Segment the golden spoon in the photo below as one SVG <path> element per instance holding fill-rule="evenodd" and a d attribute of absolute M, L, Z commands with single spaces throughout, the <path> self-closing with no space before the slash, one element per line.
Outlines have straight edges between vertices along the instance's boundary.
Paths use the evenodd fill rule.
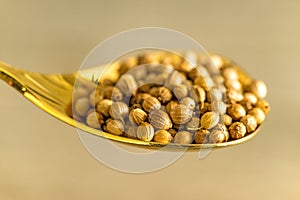
<path fill-rule="evenodd" d="M 93 81 L 94 77 L 100 77 L 106 68 L 105 65 L 95 68 L 80 71 L 70 74 L 57 74 L 51 75 L 25 71 L 11 66 L 0 61 L 0 78 L 19 92 L 26 98 L 41 109 L 45 111 L 60 120 L 70 125 L 78 128 L 95 135 L 107 138 L 112 140 L 129 144 L 138 145 L 147 148 L 156 148 L 163 147 L 166 145 L 154 142 L 146 142 L 139 140 L 113 135 L 90 127 L 82 123 L 76 121 L 68 115 L 66 111 L 72 98 L 75 80 L 76 81 L 88 83 Z M 258 133 L 260 126 L 256 130 L 256 131 L 240 139 L 222 143 L 212 144 L 193 144 L 183 145 L 169 144 L 170 147 L 187 147 L 191 150 L 195 150 L 203 148 L 213 148 L 226 147 L 242 143 L 254 137 Z M 224 58 L 214 54 L 211 58 L 216 58 L 221 59 L 225 62 L 232 64 L 238 72 L 242 83 L 246 85 L 250 83 L 251 79 L 249 76 L 230 60 Z M 110 65 L 109 69 L 110 73 L 104 73 L 110 75 L 110 79 L 115 73 L 116 75 L 117 65 Z"/>

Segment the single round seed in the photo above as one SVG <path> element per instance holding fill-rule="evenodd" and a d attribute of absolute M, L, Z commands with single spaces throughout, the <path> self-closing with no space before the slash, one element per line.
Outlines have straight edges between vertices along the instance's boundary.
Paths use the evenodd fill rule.
<path fill-rule="evenodd" d="M 119 120 L 111 120 L 107 122 L 106 129 L 109 133 L 111 133 L 115 135 L 122 135 L 124 130 L 124 126 L 122 122 Z"/>
<path fill-rule="evenodd" d="M 238 104 L 235 104 L 231 105 L 228 109 L 228 113 L 234 120 L 238 120 L 246 115 L 246 111 L 244 107 L 242 105 Z"/>
<path fill-rule="evenodd" d="M 206 112 L 201 118 L 201 128 L 207 129 L 211 129 L 212 128 L 218 124 L 220 118 L 218 113 L 214 112 Z"/>
<path fill-rule="evenodd" d="M 256 120 L 258 125 L 260 125 L 265 119 L 265 115 L 263 111 L 259 108 L 255 107 L 257 108 L 254 108 L 248 112 L 248 114 L 253 116 L 253 118 L 254 116 Z"/>
<path fill-rule="evenodd" d="M 255 118 L 256 117 L 254 117 L 250 115 L 247 115 L 245 116 L 240 120 L 246 127 L 248 133 L 250 133 L 256 130 L 257 126 L 257 122 Z"/>
<path fill-rule="evenodd" d="M 152 110 L 157 110 L 161 108 L 161 104 L 157 98 L 153 97 L 148 97 L 148 98 L 144 100 L 142 105 L 145 111 L 150 112 Z"/>
<path fill-rule="evenodd" d="M 196 102 L 190 97 L 184 97 L 184 98 L 180 100 L 180 104 L 186 105 L 189 109 L 193 111 L 194 110 L 196 106 Z"/>
<path fill-rule="evenodd" d="M 229 131 L 231 138 L 235 139 L 239 139 L 245 136 L 245 135 L 247 131 L 246 132 L 246 127 L 243 123 L 239 122 L 234 122 L 234 123 L 230 125 L 229 130 Z"/>
<path fill-rule="evenodd" d="M 156 131 L 154 135 L 154 139 L 152 139 L 156 142 L 157 142 L 161 143 L 166 144 L 170 143 L 173 138 L 171 134 L 168 131 L 164 130 L 160 130 Z"/>
<path fill-rule="evenodd" d="M 84 98 L 80 98 L 76 101 L 74 109 L 76 113 L 77 114 L 82 117 L 84 117 L 88 111 L 90 107 L 90 102 L 88 98 L 86 97 L 82 97 Z"/>
<path fill-rule="evenodd" d="M 152 125 L 146 122 L 142 123 L 137 129 L 137 136 L 140 140 L 148 142 L 152 140 L 154 135 L 154 129 Z"/>
<path fill-rule="evenodd" d="M 180 131 L 179 133 L 178 131 L 174 138 L 174 143 L 177 144 L 188 144 L 192 143 L 192 139 L 193 141 L 191 134 L 189 132 L 185 131 Z"/>

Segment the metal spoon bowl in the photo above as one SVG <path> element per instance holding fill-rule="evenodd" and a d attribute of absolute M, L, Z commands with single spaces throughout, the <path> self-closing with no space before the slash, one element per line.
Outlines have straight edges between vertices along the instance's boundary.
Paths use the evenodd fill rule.
<path fill-rule="evenodd" d="M 43 74 L 22 70 L 11 66 L 0 61 L 0 78 L 19 92 L 26 98 L 41 109 L 60 120 L 70 125 L 83 130 L 89 133 L 115 141 L 125 143 L 131 145 L 138 145 L 144 148 L 155 149 L 165 147 L 165 144 L 161 144 L 156 142 L 145 142 L 140 140 L 127 138 L 125 137 L 113 135 L 90 127 L 82 123 L 76 121 L 68 115 L 66 111 L 70 103 L 73 94 L 75 81 L 89 82 L 95 78 L 93 77 L 100 77 L 106 67 L 105 65 L 98 67 L 76 72 L 71 74 Z M 227 147 L 239 144 L 249 140 L 257 134 L 260 128 L 259 126 L 256 131 L 240 139 L 216 144 L 191 144 L 185 145 L 169 144 L 168 147 L 178 149 L 188 147 L 189 150 L 198 150 L 204 148 L 216 148 Z M 243 70 L 230 60 L 215 54 L 211 54 L 213 58 L 221 59 L 236 68 L 242 84 L 250 84 L 251 79 Z M 110 77 L 116 75 L 117 66 L 111 64 L 110 69 Z"/>

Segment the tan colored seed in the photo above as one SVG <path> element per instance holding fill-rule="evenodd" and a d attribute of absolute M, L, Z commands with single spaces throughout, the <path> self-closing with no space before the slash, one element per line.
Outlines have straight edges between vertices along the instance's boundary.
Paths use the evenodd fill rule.
<path fill-rule="evenodd" d="M 194 131 L 199 129 L 200 125 L 200 119 L 197 117 L 193 117 L 186 125 L 187 130 Z"/>
<path fill-rule="evenodd" d="M 186 80 L 186 79 L 183 74 L 179 73 L 178 71 L 174 70 L 170 75 L 170 76 L 166 83 L 167 86 L 174 86 L 182 84 L 183 81 Z"/>
<path fill-rule="evenodd" d="M 236 91 L 242 91 L 242 87 L 241 83 L 237 80 L 232 81 L 228 80 L 226 80 L 225 83 L 226 88 L 235 90 Z"/>
<path fill-rule="evenodd" d="M 132 99 L 132 104 L 136 104 L 134 103 L 138 104 L 142 104 L 143 101 L 148 98 L 152 96 L 151 95 L 147 93 L 139 93 L 135 95 Z"/>
<path fill-rule="evenodd" d="M 221 116 L 221 118 L 220 122 L 227 126 L 231 125 L 232 121 L 232 119 L 229 115 L 225 114 Z"/>
<path fill-rule="evenodd" d="M 195 78 L 194 83 L 194 84 L 199 86 L 203 88 L 206 91 L 210 91 L 208 90 L 214 86 L 214 80 L 213 82 L 212 78 L 208 77 L 199 76 Z"/>
<path fill-rule="evenodd" d="M 263 111 L 259 108 L 256 108 L 258 107 L 252 109 L 247 113 L 253 116 L 253 118 L 254 116 L 256 120 L 258 125 L 260 125 L 265 119 L 265 115 Z"/>
<path fill-rule="evenodd" d="M 266 114 L 268 114 L 270 110 L 270 106 L 268 102 L 267 101 L 263 99 L 259 99 L 255 105 L 255 106 L 259 108 Z"/>
<path fill-rule="evenodd" d="M 93 111 L 87 115 L 86 120 L 86 124 L 91 127 L 97 129 L 99 129 L 103 123 L 104 122 L 103 117 L 102 115 L 96 112 Z"/>
<path fill-rule="evenodd" d="M 175 100 L 171 101 L 166 105 L 166 112 L 169 114 L 172 109 L 178 105 L 179 105 L 179 102 L 177 101 L 173 101 Z"/>
<path fill-rule="evenodd" d="M 124 136 L 132 139 L 137 139 L 137 127 L 135 126 L 129 126 L 125 132 L 124 131 Z"/>
<path fill-rule="evenodd" d="M 148 97 L 148 98 L 144 100 L 142 105 L 145 111 L 149 112 L 153 110 L 156 110 L 161 108 L 161 104 L 157 98 L 153 97 Z"/>
<path fill-rule="evenodd" d="M 81 117 L 85 116 L 88 111 L 90 107 L 90 102 L 88 98 L 86 97 L 81 98 L 77 99 L 76 103 L 75 101 L 75 105 L 74 109 L 77 115 L 81 116 Z"/>
<path fill-rule="evenodd" d="M 242 105 L 238 104 L 234 104 L 229 107 L 228 108 L 228 113 L 234 120 L 238 120 L 246 115 L 246 111 L 244 107 Z"/>
<path fill-rule="evenodd" d="M 256 117 L 254 117 L 250 115 L 247 115 L 245 116 L 240 120 L 246 127 L 248 133 L 250 133 L 256 130 L 257 126 L 257 122 L 255 118 Z"/>
<path fill-rule="evenodd" d="M 188 144 L 192 143 L 192 136 L 189 132 L 185 131 L 180 131 L 179 133 L 178 131 L 174 138 L 174 143 L 177 144 Z"/>
<path fill-rule="evenodd" d="M 240 101 L 240 104 L 247 110 L 253 109 L 251 108 L 256 104 L 257 100 L 257 97 L 253 94 L 249 92 L 245 93 L 244 92 L 244 96 L 242 101 Z"/>
<path fill-rule="evenodd" d="M 211 133 L 206 129 L 201 129 L 195 134 L 194 139 L 196 144 L 202 144 L 207 142 L 209 133 Z"/>
<path fill-rule="evenodd" d="M 203 103 L 206 99 L 206 94 L 205 90 L 201 87 L 197 85 L 193 85 L 192 87 L 192 91 L 190 91 L 190 96 L 199 103 Z"/>
<path fill-rule="evenodd" d="M 188 94 L 188 90 L 186 85 L 182 84 L 181 84 L 179 85 L 178 85 L 173 88 L 173 92 L 177 99 L 181 99 L 187 96 Z"/>
<path fill-rule="evenodd" d="M 127 116 L 129 112 L 129 108 L 128 107 L 125 103 L 121 102 L 115 102 L 111 105 L 110 110 L 110 116 L 115 119 L 122 119 L 126 117 Z"/>
<path fill-rule="evenodd" d="M 97 106 L 96 110 L 101 114 L 106 117 L 108 117 L 111 115 L 109 114 L 110 106 L 111 106 L 113 102 L 112 101 L 108 99 L 103 99 L 105 100 L 100 101 Z"/>
<path fill-rule="evenodd" d="M 265 98 L 267 94 L 267 88 L 265 84 L 262 80 L 253 80 L 249 86 L 248 90 L 253 93 L 253 94 L 259 98 Z"/>
<path fill-rule="evenodd" d="M 180 104 L 186 105 L 191 110 L 193 111 L 195 109 L 196 105 L 196 103 L 194 99 L 190 97 L 184 97 L 184 98 L 180 100 Z"/>
<path fill-rule="evenodd" d="M 212 111 L 219 113 L 221 115 L 225 114 L 227 110 L 227 107 L 225 103 L 221 101 L 214 101 L 211 103 Z"/>
<path fill-rule="evenodd" d="M 107 122 L 106 129 L 109 133 L 116 135 L 122 135 L 124 130 L 124 126 L 122 122 L 119 120 L 111 120 Z"/>
<path fill-rule="evenodd" d="M 229 135 L 228 131 L 223 131 L 216 129 L 215 129 L 210 133 L 209 137 L 209 141 L 213 143 L 219 143 L 226 142 L 228 140 L 229 136 Z"/>
<path fill-rule="evenodd" d="M 208 129 L 210 129 L 214 127 L 218 124 L 220 118 L 218 113 L 214 112 L 206 112 L 201 118 L 201 128 Z"/>
<path fill-rule="evenodd" d="M 138 87 L 137 83 L 135 79 L 132 75 L 128 74 L 124 74 L 119 80 L 116 85 L 116 87 L 117 87 L 127 96 L 135 95 Z"/>
<path fill-rule="evenodd" d="M 230 125 L 229 130 L 229 131 L 231 138 L 235 139 L 239 139 L 245 136 L 245 135 L 247 131 L 246 132 L 246 127 L 243 123 L 239 122 L 234 122 L 234 123 Z"/>
<path fill-rule="evenodd" d="M 133 124 L 139 125 L 147 120 L 147 113 L 141 109 L 140 108 L 136 108 L 136 109 L 130 111 L 129 115 L 129 119 L 132 125 Z"/>
<path fill-rule="evenodd" d="M 168 114 L 165 112 L 161 110 L 155 110 L 151 112 L 149 117 L 149 121 L 156 129 L 160 129 L 167 130 L 171 128 L 172 128 L 172 123 L 170 118 Z"/>
<path fill-rule="evenodd" d="M 235 69 L 234 69 L 231 67 L 226 67 L 228 68 L 224 68 L 222 71 L 222 74 L 224 78 L 230 81 L 233 81 L 238 80 L 238 74 Z"/>
<path fill-rule="evenodd" d="M 181 104 L 180 104 L 176 106 L 170 111 L 170 115 L 172 119 L 175 124 L 186 124 L 192 117 L 193 113 L 191 109 L 185 105 Z"/>
<path fill-rule="evenodd" d="M 218 89 L 216 88 L 214 88 L 208 91 L 206 97 L 207 95 L 207 101 L 210 102 L 218 101 L 222 101 L 223 96 L 222 92 Z"/>
<path fill-rule="evenodd" d="M 140 124 L 138 128 L 137 129 L 137 136 L 140 140 L 148 142 L 152 140 L 154 135 L 154 129 L 152 125 L 146 122 L 145 122 L 141 124 Z"/>
<path fill-rule="evenodd" d="M 163 143 L 161 144 L 166 144 L 170 143 L 173 138 L 171 134 L 168 131 L 164 130 L 160 130 L 156 131 L 154 135 L 154 139 L 152 139 L 156 142 Z"/>
<path fill-rule="evenodd" d="M 192 70 L 188 73 L 188 77 L 192 80 L 193 80 L 197 77 L 199 76 L 208 77 L 210 76 L 208 71 L 207 70 L 204 66 L 198 65 L 200 66 L 195 67 L 197 68 L 190 69 Z"/>
<path fill-rule="evenodd" d="M 234 90 L 232 89 L 228 89 L 226 93 L 226 102 L 231 103 L 235 103 L 241 101 L 243 98 L 243 94 L 239 91 Z"/>
<path fill-rule="evenodd" d="M 164 87 L 159 87 L 158 90 L 157 99 L 163 103 L 163 104 L 169 102 L 172 98 L 173 96 L 171 92 L 168 88 Z"/>

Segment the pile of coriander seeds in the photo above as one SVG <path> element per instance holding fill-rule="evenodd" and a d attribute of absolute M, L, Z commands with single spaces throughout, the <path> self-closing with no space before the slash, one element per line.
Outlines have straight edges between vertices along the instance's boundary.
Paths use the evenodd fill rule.
<path fill-rule="evenodd" d="M 144 141 L 165 144 L 173 143 L 180 144 L 194 144 L 221 143 L 239 139 L 251 134 L 261 125 L 270 109 L 268 102 L 264 100 L 267 94 L 267 88 L 263 81 L 257 80 L 244 81 L 237 69 L 231 62 L 227 62 L 217 55 L 212 56 L 213 65 L 207 57 L 191 52 L 180 55 L 167 52 L 153 52 L 140 53 L 119 61 L 118 80 L 100 79 L 97 83 L 96 89 L 90 90 L 79 89 L 83 93 L 73 100 L 73 118 L 93 128 L 116 135 Z"/>

